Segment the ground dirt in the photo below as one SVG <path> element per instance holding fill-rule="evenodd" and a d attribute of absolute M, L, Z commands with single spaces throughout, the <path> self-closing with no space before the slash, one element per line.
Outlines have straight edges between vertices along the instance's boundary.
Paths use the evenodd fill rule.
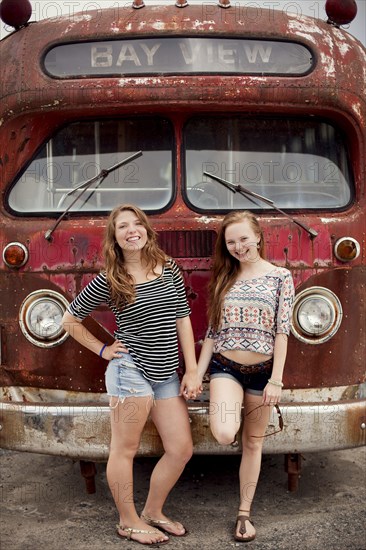
<path fill-rule="evenodd" d="M 189 530 L 189 535 L 183 538 L 172 537 L 166 548 L 192 550 L 217 550 L 244 547 L 253 550 L 366 550 L 365 512 L 366 466 L 366 448 L 305 455 L 302 464 L 302 471 L 297 492 L 288 492 L 283 455 L 265 455 L 252 513 L 257 531 L 257 540 L 245 545 L 235 542 L 232 536 L 238 496 L 237 476 L 240 456 L 195 456 L 187 466 L 180 480 L 167 501 L 166 512 L 173 517 L 182 520 Z M 97 464 L 96 494 L 86 494 L 84 479 L 80 475 L 79 463 L 65 458 L 14 452 L 0 450 L 0 546 L 1 550 L 97 550 L 112 549 L 137 550 L 141 545 L 119 539 L 115 534 L 116 512 L 106 481 L 105 464 Z M 135 464 L 135 498 L 138 511 L 142 508 L 155 458 L 137 458 Z"/>

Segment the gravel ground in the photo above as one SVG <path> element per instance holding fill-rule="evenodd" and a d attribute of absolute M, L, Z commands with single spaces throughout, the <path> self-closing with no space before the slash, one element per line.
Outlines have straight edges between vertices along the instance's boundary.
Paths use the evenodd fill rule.
<path fill-rule="evenodd" d="M 0 511 L 1 523 L 0 548 L 10 550 L 100 550 L 109 549 L 137 550 L 141 545 L 120 539 L 115 535 L 116 511 L 106 482 L 105 464 L 97 464 L 97 493 L 87 495 L 78 463 L 64 458 L 13 452 L 0 450 Z M 257 539 L 244 547 L 256 550 L 366 550 L 365 514 L 366 474 L 366 447 L 357 449 L 305 455 L 297 493 L 287 491 L 287 475 L 284 471 L 284 460 L 282 455 L 265 455 L 252 514 L 257 528 Z M 243 547 L 232 538 L 238 493 L 237 475 L 239 463 L 239 456 L 195 456 L 187 466 L 179 482 L 169 497 L 166 508 L 168 514 L 184 522 L 190 533 L 186 538 L 171 538 L 168 548 L 192 550 L 217 550 Z M 137 508 L 141 509 L 147 492 L 149 477 L 156 460 L 152 458 L 137 458 L 135 466 L 135 495 Z"/>

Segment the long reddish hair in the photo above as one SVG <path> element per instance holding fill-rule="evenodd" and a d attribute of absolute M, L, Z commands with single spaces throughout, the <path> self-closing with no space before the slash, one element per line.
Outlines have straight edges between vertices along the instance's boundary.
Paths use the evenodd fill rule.
<path fill-rule="evenodd" d="M 263 233 L 258 221 L 254 214 L 248 211 L 235 211 L 229 213 L 224 217 L 218 233 L 215 249 L 215 254 L 212 274 L 209 285 L 209 301 L 208 314 L 210 326 L 215 330 L 218 330 L 221 322 L 222 310 L 224 296 L 236 280 L 240 267 L 240 262 L 230 254 L 226 246 L 225 237 L 226 230 L 230 225 L 244 221 L 248 221 L 254 233 L 260 238 L 258 251 L 261 258 L 265 258 L 265 251 Z"/>

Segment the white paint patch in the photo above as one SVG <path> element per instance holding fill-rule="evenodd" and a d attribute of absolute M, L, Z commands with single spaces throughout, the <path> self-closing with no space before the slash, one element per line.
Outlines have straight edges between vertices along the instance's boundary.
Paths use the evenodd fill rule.
<path fill-rule="evenodd" d="M 312 19 L 305 18 L 310 22 L 306 24 L 304 22 L 297 19 L 290 19 L 288 22 L 288 26 L 289 30 L 313 43 L 313 44 L 317 44 L 318 42 L 316 35 L 319 35 L 319 29 L 316 25 L 312 24 Z"/>
<path fill-rule="evenodd" d="M 69 25 L 68 25 L 66 29 L 62 32 L 61 36 L 67 35 L 71 30 L 72 32 L 72 30 L 75 25 L 74 23 Z"/>
<path fill-rule="evenodd" d="M 158 30 L 164 30 L 165 28 L 165 23 L 161 21 L 158 21 L 153 24 L 152 23 L 152 27 Z"/>
<path fill-rule="evenodd" d="M 332 224 L 338 222 L 344 221 L 343 218 L 320 218 L 320 222 L 323 224 Z"/>
<path fill-rule="evenodd" d="M 130 84 L 143 86 L 152 85 L 161 85 L 163 81 L 159 78 L 146 77 L 142 77 L 140 78 L 128 79 L 128 84 L 130 86 L 132 85 Z M 119 78 L 118 85 L 121 87 L 126 87 L 127 83 L 126 79 L 121 78 L 120 80 Z"/>
<path fill-rule="evenodd" d="M 334 76 L 335 74 L 335 63 L 334 44 L 333 37 L 328 34 L 324 34 L 323 37 L 325 42 L 328 46 L 330 51 L 330 55 L 324 54 L 324 52 L 320 52 L 321 54 L 321 58 L 323 62 L 324 69 L 327 75 L 330 76 Z"/>
<path fill-rule="evenodd" d="M 366 65 L 366 49 L 365 49 L 361 47 L 357 44 L 355 45 L 358 47 L 361 57 L 363 57 L 365 63 Z"/>
<path fill-rule="evenodd" d="M 350 45 L 346 43 L 339 43 L 338 46 L 339 51 L 342 56 L 345 56 L 351 49 Z"/>
<path fill-rule="evenodd" d="M 333 58 L 328 55 L 324 54 L 324 52 L 320 52 L 320 55 L 322 63 L 324 70 L 329 77 L 335 76 L 335 63 Z"/>
<path fill-rule="evenodd" d="M 195 20 L 192 25 L 193 28 L 196 29 L 208 26 L 211 30 L 212 29 L 215 27 L 215 21 L 205 21 L 207 20 L 202 21 L 198 20 Z"/>
<path fill-rule="evenodd" d="M 360 119 L 361 117 L 361 108 L 360 104 L 356 103 L 352 104 L 352 106 L 353 110 Z"/>
<path fill-rule="evenodd" d="M 74 21 L 77 22 L 89 21 L 92 20 L 92 16 L 87 14 L 83 14 L 81 15 L 74 15 L 73 18 Z"/>
<path fill-rule="evenodd" d="M 196 221 L 206 225 L 212 222 L 216 221 L 216 218 L 210 218 L 206 216 L 203 216 L 199 218 L 196 218 Z"/>

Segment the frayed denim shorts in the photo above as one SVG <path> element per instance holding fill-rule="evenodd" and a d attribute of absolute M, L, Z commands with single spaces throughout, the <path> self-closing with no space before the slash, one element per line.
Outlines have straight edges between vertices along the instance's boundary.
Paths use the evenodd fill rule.
<path fill-rule="evenodd" d="M 145 378 L 141 370 L 137 368 L 130 354 L 124 352 L 121 357 L 112 359 L 109 363 L 105 375 L 105 383 L 108 395 L 111 397 L 117 397 L 122 400 L 128 397 L 144 397 L 151 396 L 154 400 L 166 399 L 179 396 L 180 388 L 179 375 L 175 372 L 171 377 L 164 381 L 160 382 L 155 382 Z"/>
<path fill-rule="evenodd" d="M 240 384 L 245 392 L 255 395 L 262 395 L 270 377 L 271 377 L 271 371 L 255 372 L 254 373 L 240 372 L 237 368 L 233 368 L 233 365 L 238 366 L 240 364 L 223 357 L 224 363 L 220 361 L 220 354 L 213 354 L 209 367 L 211 379 L 220 378 L 228 378 L 233 380 Z M 256 368 L 260 367 L 266 363 L 260 363 L 252 366 Z M 248 364 L 248 369 L 251 369 Z"/>

